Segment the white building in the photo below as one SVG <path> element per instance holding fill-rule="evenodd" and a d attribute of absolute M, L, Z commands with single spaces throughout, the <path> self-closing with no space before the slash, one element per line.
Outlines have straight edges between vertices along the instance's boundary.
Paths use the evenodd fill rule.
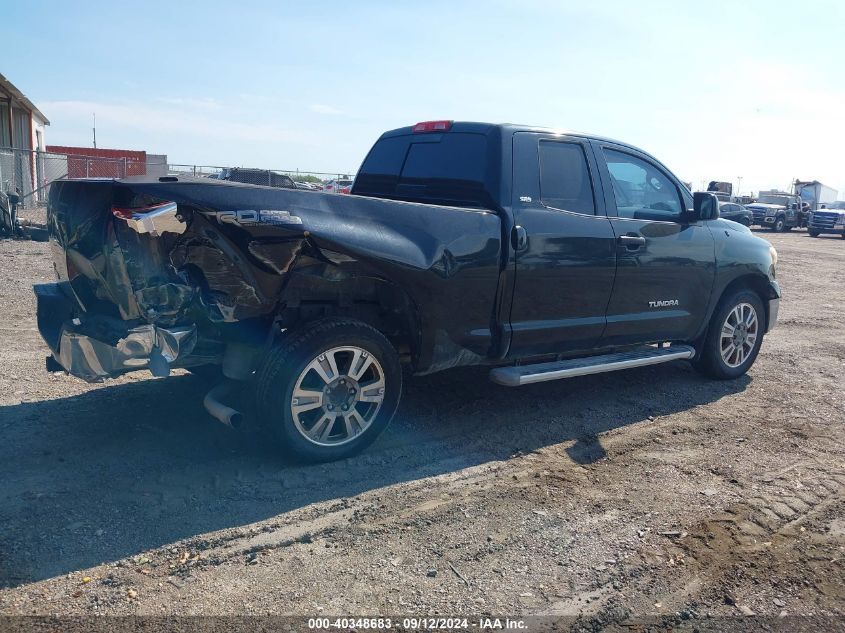
<path fill-rule="evenodd" d="M 10 82 L 4 75 L 0 74 L 0 147 L 43 151 L 45 147 L 45 128 L 51 123 L 23 93 Z"/>
<path fill-rule="evenodd" d="M 45 131 L 50 122 L 27 97 L 4 76 L 0 73 L 0 187 L 4 191 L 16 191 L 22 196 L 21 205 L 28 206 L 44 202 L 47 182 L 43 153 L 46 146 Z"/>

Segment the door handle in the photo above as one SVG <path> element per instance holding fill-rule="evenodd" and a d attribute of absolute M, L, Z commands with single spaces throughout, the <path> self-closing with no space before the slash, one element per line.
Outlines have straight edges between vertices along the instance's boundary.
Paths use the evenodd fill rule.
<path fill-rule="evenodd" d="M 526 230 L 521 226 L 518 225 L 513 228 L 512 235 L 512 245 L 515 251 L 521 251 L 526 249 L 528 244 L 528 239 Z"/>
<path fill-rule="evenodd" d="M 626 234 L 618 237 L 617 240 L 620 246 L 625 246 L 629 250 L 633 251 L 638 249 L 646 244 L 646 238 L 635 234 Z"/>

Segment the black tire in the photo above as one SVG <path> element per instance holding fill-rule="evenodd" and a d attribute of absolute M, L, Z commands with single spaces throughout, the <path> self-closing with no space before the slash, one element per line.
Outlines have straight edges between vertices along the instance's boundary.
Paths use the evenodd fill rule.
<path fill-rule="evenodd" d="M 740 221 L 741 224 L 749 228 L 750 228 L 752 223 L 751 222 L 748 218 L 742 218 Z"/>
<path fill-rule="evenodd" d="M 711 319 L 706 337 L 697 351 L 693 364 L 698 371 L 713 378 L 724 380 L 737 378 L 745 374 L 753 364 L 759 352 L 764 337 L 766 316 L 763 303 L 758 294 L 748 289 L 741 289 L 723 298 Z M 734 309 L 742 304 L 751 305 L 756 313 L 757 321 L 756 339 L 744 361 L 734 366 L 725 361 L 722 355 L 722 330 L 729 316 Z"/>
<path fill-rule="evenodd" d="M 775 232 L 783 232 L 785 229 L 785 219 L 782 217 L 777 217 L 774 224 L 773 223 L 772 230 Z"/>
<path fill-rule="evenodd" d="M 815 238 L 819 237 L 820 233 L 818 231 L 812 230 L 811 229 L 807 231 L 810 237 Z"/>
<path fill-rule="evenodd" d="M 313 322 L 293 331 L 285 333 L 266 355 L 259 369 L 256 390 L 256 408 L 262 425 L 278 443 L 280 450 L 286 455 L 298 461 L 313 463 L 332 461 L 349 457 L 364 450 L 381 434 L 391 421 L 399 404 L 402 388 L 402 372 L 398 354 L 389 341 L 379 331 L 364 323 L 355 320 L 342 318 L 327 318 Z M 313 415 L 318 418 L 311 430 L 306 430 L 304 422 L 295 420 L 293 410 L 293 394 L 298 382 L 308 376 L 314 379 L 316 371 L 306 369 L 332 349 L 354 347 L 366 352 L 375 362 L 368 371 L 383 374 L 384 388 L 382 403 L 374 409 L 357 399 L 364 391 L 364 383 L 356 384 L 360 393 L 354 397 L 349 413 L 340 413 L 339 404 L 333 414 L 335 418 L 321 426 L 327 433 L 326 442 L 343 442 L 332 445 L 317 443 L 321 438 L 307 438 L 305 434 L 314 431 L 323 416 L 333 415 L 324 409 L 335 405 L 323 404 L 313 410 Z M 368 425 L 357 424 L 356 434 L 344 439 L 348 432 L 347 419 L 359 406 L 369 410 L 371 417 L 367 422 L 367 412 L 359 418 Z M 342 356 L 337 363 L 339 380 L 353 374 L 351 366 L 345 370 L 341 369 Z M 330 402 L 329 396 L 325 394 L 320 402 Z M 334 434 L 344 435 L 338 439 L 333 439 Z M 353 353 L 340 351 L 341 356 Z M 334 359 L 336 353 L 329 353 Z"/>

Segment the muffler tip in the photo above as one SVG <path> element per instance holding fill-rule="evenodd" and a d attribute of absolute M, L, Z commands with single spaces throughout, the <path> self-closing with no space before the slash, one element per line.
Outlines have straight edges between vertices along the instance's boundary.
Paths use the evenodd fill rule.
<path fill-rule="evenodd" d="M 209 391 L 204 398 L 203 404 L 208 413 L 225 425 L 234 428 L 240 427 L 243 421 L 243 414 L 240 412 L 222 403 L 220 400 L 228 391 L 232 385 L 228 382 L 223 382 Z"/>

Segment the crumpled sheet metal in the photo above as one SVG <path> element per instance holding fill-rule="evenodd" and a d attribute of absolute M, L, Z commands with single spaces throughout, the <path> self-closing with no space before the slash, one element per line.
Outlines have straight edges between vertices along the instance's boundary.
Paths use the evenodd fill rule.
<path fill-rule="evenodd" d="M 196 325 L 166 329 L 147 324 L 129 330 L 127 335 L 112 345 L 75 330 L 73 324 L 66 323 L 62 329 L 59 346 L 58 362 L 71 374 L 90 382 L 99 382 L 109 377 L 113 377 L 129 371 L 148 368 L 156 375 L 165 375 L 169 370 L 168 365 L 192 352 L 197 340 Z"/>
<path fill-rule="evenodd" d="M 177 202 L 166 202 L 157 206 L 144 209 L 142 213 L 134 213 L 130 218 L 124 218 L 130 228 L 140 234 L 148 234 L 154 237 L 159 237 L 168 232 L 178 234 L 184 233 L 187 227 L 185 221 L 179 216 Z"/>

